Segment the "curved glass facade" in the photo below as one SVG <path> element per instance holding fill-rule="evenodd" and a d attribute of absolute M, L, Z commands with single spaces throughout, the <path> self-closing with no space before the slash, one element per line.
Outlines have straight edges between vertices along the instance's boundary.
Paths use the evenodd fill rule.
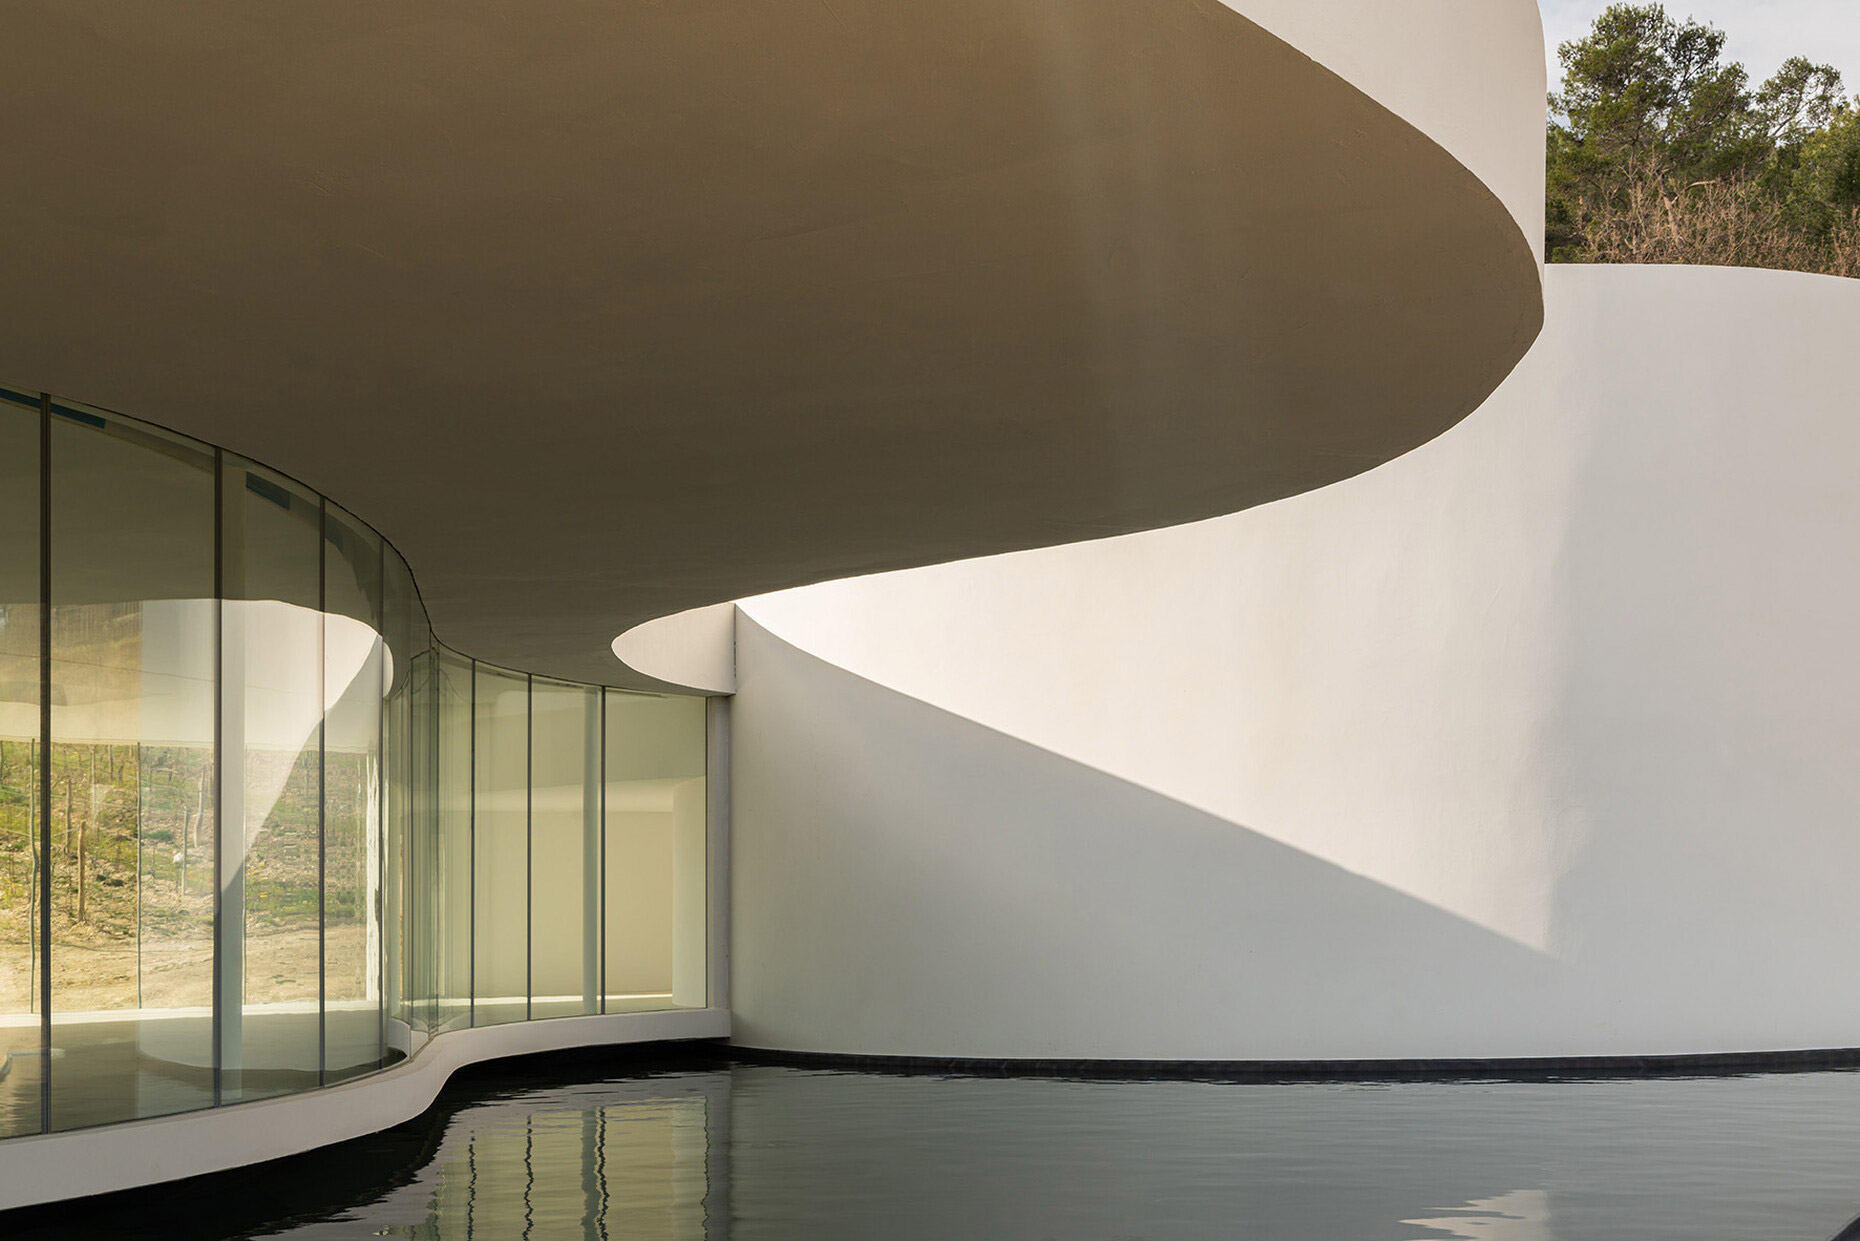
<path fill-rule="evenodd" d="M 635 694 L 532 676 L 478 662 L 437 643 L 405 560 L 361 519 L 267 467 L 130 418 L 38 394 L 0 388 L 0 1138 L 129 1120 L 314 1089 L 384 1068 L 445 1030 L 499 1022 L 707 1005 L 705 700 Z"/>

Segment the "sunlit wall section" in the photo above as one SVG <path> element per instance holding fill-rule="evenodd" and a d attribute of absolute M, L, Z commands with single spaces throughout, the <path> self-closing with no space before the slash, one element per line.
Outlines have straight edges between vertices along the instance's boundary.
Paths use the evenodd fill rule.
<path fill-rule="evenodd" d="M 529 1015 L 530 803 L 529 678 L 477 663 L 475 687 L 475 845 L 473 1015 L 477 1025 L 526 1020 Z"/>
<path fill-rule="evenodd" d="M 532 687 L 531 852 L 531 897 L 532 1018 L 580 1015 L 599 1012 L 597 921 L 599 899 L 600 809 L 600 690 L 535 677 Z"/>
<path fill-rule="evenodd" d="M 379 538 L 365 524 L 327 503 L 324 510 L 323 693 L 323 917 L 324 1081 L 333 1083 L 379 1067 L 383 1062 L 382 943 L 379 913 L 382 849 L 381 782 L 382 703 L 387 676 L 387 652 L 383 636 L 383 551 Z"/>
<path fill-rule="evenodd" d="M 41 1116 L 39 988 L 39 866 L 37 832 L 40 642 L 39 400 L 29 395 L 0 390 L 0 671 L 0 1067 L 0 1138 L 39 1131 Z"/>
<path fill-rule="evenodd" d="M 609 692 L 605 696 L 604 894 L 601 936 L 604 947 L 604 1011 L 621 1012 L 668 1007 L 704 1007 L 707 998 L 706 951 L 706 894 L 705 705 L 702 699 Z"/>
<path fill-rule="evenodd" d="M 65 1129 L 207 1106 L 214 1102 L 214 780 L 216 597 L 214 455 L 201 446 L 97 411 L 55 403 L 50 425 L 52 708 L 47 847 L 51 860 L 52 981 L 49 1128 Z"/>

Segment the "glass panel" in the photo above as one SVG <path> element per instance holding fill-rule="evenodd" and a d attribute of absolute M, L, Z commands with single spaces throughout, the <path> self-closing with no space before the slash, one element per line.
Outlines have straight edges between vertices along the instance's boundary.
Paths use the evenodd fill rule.
<path fill-rule="evenodd" d="M 670 1007 L 704 1007 L 707 1001 L 706 936 L 705 702 L 701 698 L 663 697 L 606 691 L 606 773 L 603 939 L 605 1006 L 607 1013 Z"/>
<path fill-rule="evenodd" d="M 381 1066 L 383 1053 L 380 925 L 378 915 L 381 850 L 380 780 L 382 703 L 386 650 L 382 637 L 382 569 L 380 540 L 365 525 L 331 506 L 325 513 L 324 692 L 324 1078 L 332 1083 Z"/>
<path fill-rule="evenodd" d="M 429 888 L 436 852 L 436 658 L 430 625 L 405 561 L 389 547 L 386 551 L 386 612 L 391 684 L 387 706 L 384 751 L 387 757 L 387 975 L 390 1014 L 399 1030 L 390 1022 L 390 1043 L 403 1051 L 414 1049 L 433 1030 L 436 1014 L 436 900 Z"/>
<path fill-rule="evenodd" d="M 0 544 L 0 1138 L 39 1131 L 41 1124 L 39 981 L 39 869 L 37 827 L 40 652 L 39 495 L 39 404 L 36 397 L 0 388 L 0 530 L 6 533 Z"/>
<path fill-rule="evenodd" d="M 472 718 L 471 714 L 472 662 L 442 647 L 438 659 L 439 817 L 438 869 L 429 886 L 439 896 L 438 989 L 440 1030 L 470 1025 L 471 985 L 471 886 L 472 868 L 471 805 Z"/>
<path fill-rule="evenodd" d="M 454 1025 L 706 1003 L 704 700 L 606 692 L 477 665 L 437 645 L 406 563 L 363 523 L 271 470 L 210 448 L 90 407 L 56 404 L 52 435 L 52 731 L 49 755 L 40 748 L 37 398 L 0 389 L 0 526 L 14 536 L 0 551 L 0 1137 L 85 1126 L 295 1091 L 369 1072 Z M 41 912 L 52 920 L 52 1056 L 42 1057 L 37 968 Z M 52 803 L 38 806 L 40 775 L 52 778 Z M 51 885 L 40 889 L 40 857 L 50 858 Z"/>
<path fill-rule="evenodd" d="M 383 983 L 388 1047 L 403 1054 L 408 1051 L 409 1012 L 406 997 L 406 852 L 411 834 L 412 813 L 410 719 L 413 636 L 422 626 L 411 576 L 401 558 L 389 547 L 384 550 L 384 631 L 388 648 L 384 677 L 386 684 L 383 713 Z"/>
<path fill-rule="evenodd" d="M 53 1023 L 49 1128 L 65 1129 L 207 1106 L 213 1102 L 214 722 L 215 686 L 214 489 L 213 456 L 196 445 L 111 415 L 74 406 L 56 406 L 52 426 L 53 735 L 47 845 L 52 857 Z"/>
<path fill-rule="evenodd" d="M 529 692 L 527 678 L 478 664 L 476 668 L 475 865 L 474 906 L 474 1023 L 482 1025 L 527 1019 L 529 986 L 529 801 Z"/>
<path fill-rule="evenodd" d="M 322 867 L 321 844 L 323 713 L 320 507 L 317 497 L 278 474 L 228 456 L 223 483 L 222 752 L 240 768 L 223 783 L 221 814 L 229 829 L 222 839 L 221 976 L 221 1100 L 229 1103 L 317 1086 L 321 1067 Z"/>
<path fill-rule="evenodd" d="M 599 692 L 593 688 L 534 679 L 532 692 L 531 895 L 532 1018 L 598 1013 L 598 946 L 596 942 L 600 836 L 599 813 Z"/>
<path fill-rule="evenodd" d="M 439 1029 L 439 1005 L 443 939 L 441 923 L 442 895 L 438 889 L 440 866 L 438 799 L 438 648 L 428 633 L 428 647 L 413 654 L 410 714 L 412 770 L 412 829 L 408 859 L 408 965 L 410 1022 L 429 1037 Z"/>

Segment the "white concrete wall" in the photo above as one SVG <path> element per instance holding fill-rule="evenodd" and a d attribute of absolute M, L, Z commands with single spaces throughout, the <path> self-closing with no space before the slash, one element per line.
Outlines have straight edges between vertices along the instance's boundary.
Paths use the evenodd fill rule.
<path fill-rule="evenodd" d="M 1535 0 L 1225 0 L 1221 1 L 1349 82 L 1434 140 L 1483 181 L 1512 213 L 1542 263 L 1544 166 L 1542 146 L 1547 78 L 1542 20 Z"/>
<path fill-rule="evenodd" d="M 1485 409 L 1434 442 L 1365 476 L 1261 509 L 1174 530 L 837 583 L 748 602 L 740 629 L 734 765 L 736 1037 L 751 1045 L 862 1053 L 1273 1059 L 1694 1053 L 1860 1045 L 1860 950 L 1845 913 L 1860 862 L 1860 578 L 1851 549 L 1860 523 L 1860 415 L 1848 360 L 1860 332 L 1860 283 L 1794 274 L 1683 268 L 1551 268 L 1546 335 Z"/>
<path fill-rule="evenodd" d="M 615 638 L 612 645 L 616 657 L 627 667 L 668 684 L 707 693 L 729 693 L 735 690 L 734 639 L 735 608 L 728 602 L 676 613 L 636 625 Z"/>

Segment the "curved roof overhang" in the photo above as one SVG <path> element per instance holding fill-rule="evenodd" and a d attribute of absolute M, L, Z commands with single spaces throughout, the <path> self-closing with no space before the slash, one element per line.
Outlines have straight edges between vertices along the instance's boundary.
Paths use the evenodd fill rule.
<path fill-rule="evenodd" d="M 1530 239 L 1487 185 L 1411 124 L 1238 13 L 1207 0 L 959 0 L 925 6 L 842 0 L 804 5 L 342 0 L 311 6 L 47 2 L 8 14 L 7 188 L 0 195 L 0 375 L 167 425 L 292 473 L 376 525 L 410 560 L 440 636 L 469 654 L 545 674 L 640 686 L 608 646 L 629 625 L 696 605 L 830 578 L 1128 532 L 1227 513 L 1350 477 L 1428 440 L 1477 407 L 1525 352 L 1542 323 L 1541 277 Z"/>

